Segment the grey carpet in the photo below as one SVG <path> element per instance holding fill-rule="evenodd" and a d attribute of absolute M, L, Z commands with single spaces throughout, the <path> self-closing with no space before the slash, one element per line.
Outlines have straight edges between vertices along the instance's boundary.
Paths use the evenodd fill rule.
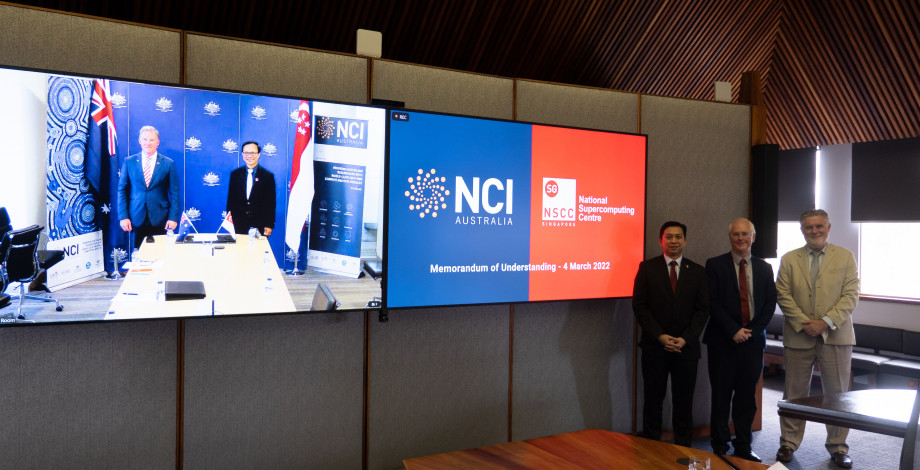
<path fill-rule="evenodd" d="M 854 462 L 853 468 L 888 470 L 898 468 L 903 439 L 884 435 L 855 430 L 850 430 L 847 441 L 850 447 L 850 455 Z M 781 368 L 775 375 L 765 377 L 763 392 L 763 428 L 759 431 L 754 432 L 752 450 L 763 459 L 763 463 L 770 465 L 776 462 L 775 455 L 779 445 L 780 429 L 776 403 L 782 399 L 783 387 L 783 376 Z M 807 422 L 803 442 L 795 453 L 792 461 L 784 465 L 791 470 L 838 469 L 830 460 L 824 445 L 827 434 L 824 424 Z M 694 440 L 692 447 L 711 451 L 708 435 Z M 821 394 L 820 384 L 812 384 L 812 394 Z M 854 389 L 866 388 L 854 383 Z"/>

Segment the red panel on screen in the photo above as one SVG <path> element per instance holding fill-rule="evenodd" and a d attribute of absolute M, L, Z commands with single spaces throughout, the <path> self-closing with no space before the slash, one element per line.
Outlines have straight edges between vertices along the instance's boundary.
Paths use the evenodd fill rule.
<path fill-rule="evenodd" d="M 533 125 L 531 227 L 531 264 L 539 266 L 544 263 L 558 265 L 556 271 L 530 271 L 530 300 L 618 297 L 630 297 L 636 268 L 642 259 L 645 211 L 646 136 L 630 135 Z"/>

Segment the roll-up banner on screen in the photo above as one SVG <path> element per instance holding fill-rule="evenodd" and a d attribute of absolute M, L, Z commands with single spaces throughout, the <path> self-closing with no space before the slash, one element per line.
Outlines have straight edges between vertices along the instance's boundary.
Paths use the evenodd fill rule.
<path fill-rule="evenodd" d="M 365 196 L 373 197 L 379 189 L 375 178 L 373 187 L 369 187 L 368 170 L 380 175 L 378 156 L 384 151 L 385 139 L 385 115 L 383 110 L 314 102 L 313 106 L 314 132 L 314 155 L 315 195 L 313 199 L 310 229 L 308 265 L 322 271 L 357 278 L 361 273 L 361 235 L 363 231 Z"/>
<path fill-rule="evenodd" d="M 646 136 L 412 112 L 394 111 L 390 112 L 389 190 L 386 307 L 401 307 L 615 297 L 630 296 L 635 271 L 643 256 L 645 211 Z"/>

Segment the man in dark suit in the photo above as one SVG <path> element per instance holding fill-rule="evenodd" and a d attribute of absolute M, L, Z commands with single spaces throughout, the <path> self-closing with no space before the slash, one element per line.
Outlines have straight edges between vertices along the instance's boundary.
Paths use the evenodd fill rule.
<path fill-rule="evenodd" d="M 140 153 L 128 157 L 121 168 L 118 186 L 118 205 L 117 210 L 121 228 L 127 232 L 135 232 L 134 248 L 139 248 L 147 235 L 159 235 L 175 229 L 180 216 L 179 185 L 176 166 L 173 160 L 157 152 L 160 141 L 157 129 L 152 126 L 143 126 L 139 133 Z"/>
<path fill-rule="evenodd" d="M 662 405 L 670 375 L 673 409 L 672 419 L 676 444 L 690 447 L 693 428 L 692 407 L 700 349 L 699 337 L 706 323 L 709 313 L 705 273 L 703 267 L 682 256 L 686 241 L 686 225 L 671 220 L 661 226 L 659 240 L 664 253 L 640 264 L 635 280 L 633 295 L 633 310 L 642 331 L 639 345 L 642 349 L 641 364 L 644 387 L 643 420 L 643 436 L 660 441 L 662 432 Z"/>
<path fill-rule="evenodd" d="M 740 218 L 732 222 L 729 228 L 730 252 L 707 260 L 706 270 L 710 301 L 710 319 L 702 340 L 707 345 L 709 376 L 711 387 L 711 443 L 714 454 L 726 455 L 731 434 L 728 423 L 730 414 L 734 424 L 736 438 L 732 441 L 735 456 L 757 462 L 762 460 L 751 450 L 753 421 L 757 410 L 756 390 L 763 368 L 763 353 L 765 346 L 765 329 L 775 312 L 777 294 L 772 267 L 767 262 L 751 255 L 751 246 L 755 239 L 755 228 L 749 220 Z"/>
<path fill-rule="evenodd" d="M 226 207 L 232 216 L 235 232 L 239 234 L 246 234 L 252 226 L 265 236 L 272 234 L 275 222 L 276 200 L 276 191 L 274 175 L 258 164 L 261 149 L 258 143 L 249 141 L 242 145 L 243 158 L 246 164 L 232 171 L 230 176 Z"/>

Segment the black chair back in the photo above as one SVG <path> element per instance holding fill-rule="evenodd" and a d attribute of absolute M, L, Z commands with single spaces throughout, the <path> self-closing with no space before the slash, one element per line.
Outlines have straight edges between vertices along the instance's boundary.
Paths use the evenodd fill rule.
<path fill-rule="evenodd" d="M 0 207 L 0 239 L 8 232 L 12 230 L 11 220 L 10 219 L 7 211 L 5 207 Z"/>
<path fill-rule="evenodd" d="M 7 211 L 5 207 L 0 207 L 0 305 L 2 305 L 4 301 L 8 301 L 9 297 L 3 294 L 8 284 L 5 273 L 5 270 L 1 267 L 5 261 L 7 246 L 6 248 L 7 240 L 6 234 L 12 230 L 11 222 Z"/>
<path fill-rule="evenodd" d="M 0 253 L 5 253 L 6 274 L 9 281 L 16 282 L 31 282 L 39 272 L 37 253 L 42 226 L 33 225 L 25 228 L 8 232 L 0 244 Z"/>

